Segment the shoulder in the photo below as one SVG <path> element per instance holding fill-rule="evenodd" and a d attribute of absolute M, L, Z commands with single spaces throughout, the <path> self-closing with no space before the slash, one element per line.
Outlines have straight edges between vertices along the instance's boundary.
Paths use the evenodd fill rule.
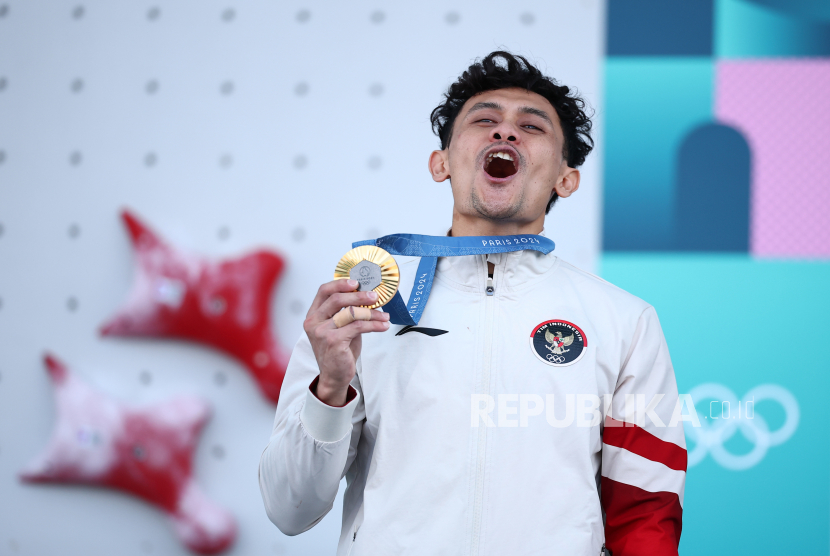
<path fill-rule="evenodd" d="M 630 315 L 638 317 L 648 310 L 653 311 L 653 307 L 642 299 L 605 280 L 598 276 L 583 270 L 559 258 L 558 271 L 559 279 L 568 283 L 583 302 L 591 305 L 596 304 L 606 309 L 612 309 L 614 313 Z"/>

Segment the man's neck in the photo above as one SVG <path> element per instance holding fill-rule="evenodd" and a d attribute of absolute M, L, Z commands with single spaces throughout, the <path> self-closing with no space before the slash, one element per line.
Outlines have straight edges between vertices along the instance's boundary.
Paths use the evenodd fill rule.
<path fill-rule="evenodd" d="M 451 235 L 455 237 L 474 236 L 497 236 L 527 234 L 538 234 L 542 232 L 544 225 L 544 215 L 535 221 L 527 222 L 495 221 L 478 218 L 468 218 L 458 214 L 454 214 L 451 231 Z"/>

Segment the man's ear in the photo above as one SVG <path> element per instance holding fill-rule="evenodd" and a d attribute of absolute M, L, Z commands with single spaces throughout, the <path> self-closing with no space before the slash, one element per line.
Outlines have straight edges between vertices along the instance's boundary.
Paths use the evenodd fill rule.
<path fill-rule="evenodd" d="M 579 170 L 572 168 L 566 166 L 562 175 L 561 174 L 554 189 L 558 196 L 562 198 L 568 197 L 578 189 L 580 180 L 580 174 Z"/>
<path fill-rule="evenodd" d="M 428 162 L 430 174 L 435 182 L 440 182 L 444 181 L 450 177 L 448 156 L 449 156 L 448 148 L 444 150 L 437 150 L 432 152 Z"/>

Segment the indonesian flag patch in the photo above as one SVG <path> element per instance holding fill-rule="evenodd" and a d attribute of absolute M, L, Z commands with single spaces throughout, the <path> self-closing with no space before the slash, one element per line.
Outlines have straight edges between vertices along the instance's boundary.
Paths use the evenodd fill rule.
<path fill-rule="evenodd" d="M 530 337 L 530 345 L 533 352 L 541 361 L 549 365 L 560 367 L 568 366 L 580 360 L 587 348 L 587 337 L 581 328 L 570 322 L 556 319 L 544 322 L 536 326 L 532 331 Z"/>

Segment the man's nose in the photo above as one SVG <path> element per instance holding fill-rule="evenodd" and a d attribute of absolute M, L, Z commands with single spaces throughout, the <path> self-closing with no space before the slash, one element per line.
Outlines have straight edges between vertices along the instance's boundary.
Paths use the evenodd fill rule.
<path fill-rule="evenodd" d="M 520 135 L 519 136 L 518 130 L 514 124 L 505 121 L 502 122 L 493 129 L 491 135 L 491 141 L 499 141 L 506 140 L 518 144 Z"/>

